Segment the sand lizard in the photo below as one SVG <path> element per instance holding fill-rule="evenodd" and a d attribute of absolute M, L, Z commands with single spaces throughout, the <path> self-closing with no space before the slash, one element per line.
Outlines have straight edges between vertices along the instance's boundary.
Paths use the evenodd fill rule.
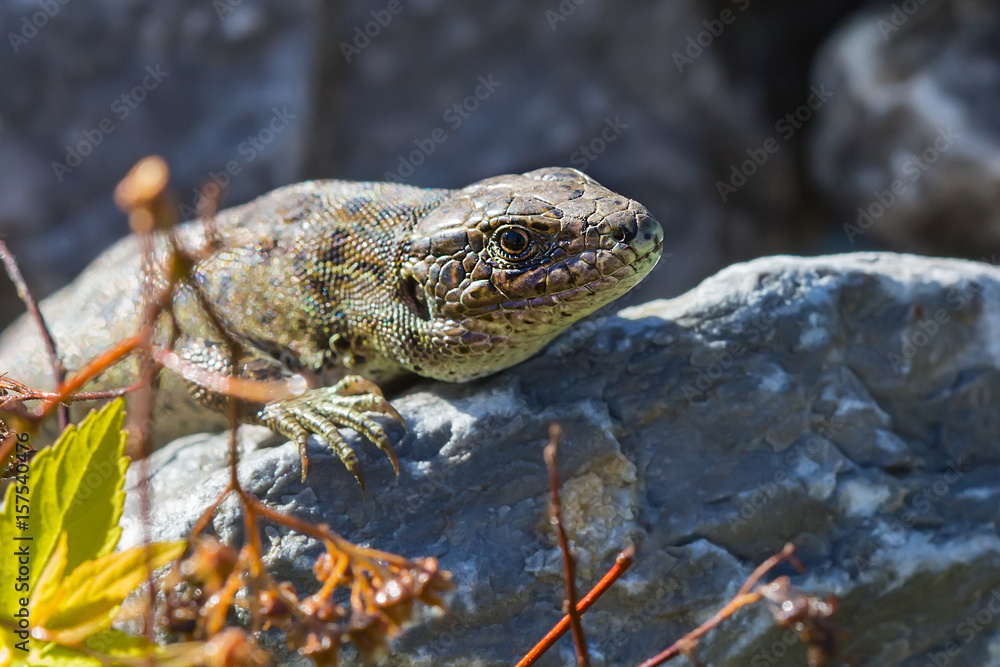
<path fill-rule="evenodd" d="M 356 456 L 337 429 L 354 429 L 395 459 L 390 440 L 371 412 L 398 416 L 371 383 L 388 383 L 406 373 L 457 383 L 492 374 L 530 357 L 569 325 L 621 296 L 649 273 L 662 253 L 663 229 L 641 204 L 607 189 L 576 169 L 544 168 L 521 175 L 496 176 L 457 190 L 418 188 L 395 183 L 316 181 L 287 186 L 215 216 L 214 227 L 221 243 L 192 273 L 231 336 L 240 342 L 245 354 L 236 367 L 188 289 L 179 290 L 173 302 L 181 335 L 174 348 L 183 357 L 205 367 L 250 377 L 306 376 L 312 388 L 300 396 L 244 408 L 242 420 L 262 424 L 297 443 L 304 458 L 310 433 L 323 438 L 361 482 Z M 135 330 L 140 318 L 142 274 L 139 239 L 133 235 L 118 242 L 92 263 L 75 282 L 44 301 L 42 307 L 67 369 L 77 369 L 94 355 Z M 170 373 L 160 373 L 155 427 L 160 441 L 226 424 L 219 413 L 220 398 Z M 42 345 L 34 323 L 23 316 L 0 337 L 0 371 L 37 389 L 52 385 Z M 107 372 L 90 388 L 127 385 L 135 369 L 123 364 Z M 193 245 L 204 241 L 205 225 L 197 221 L 179 226 L 180 237 Z"/>

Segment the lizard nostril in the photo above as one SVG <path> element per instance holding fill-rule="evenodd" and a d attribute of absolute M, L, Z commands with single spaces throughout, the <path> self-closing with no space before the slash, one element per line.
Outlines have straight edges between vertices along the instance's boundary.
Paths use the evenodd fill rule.
<path fill-rule="evenodd" d="M 431 319 L 428 305 L 426 299 L 415 278 L 411 276 L 407 276 L 403 281 L 401 286 L 404 302 L 415 316 L 424 321 L 428 321 Z"/>
<path fill-rule="evenodd" d="M 611 231 L 612 238 L 617 242 L 626 244 L 632 241 L 635 237 L 638 231 L 638 227 L 634 218 L 630 218 L 629 220 L 617 222 L 613 227 Z"/>

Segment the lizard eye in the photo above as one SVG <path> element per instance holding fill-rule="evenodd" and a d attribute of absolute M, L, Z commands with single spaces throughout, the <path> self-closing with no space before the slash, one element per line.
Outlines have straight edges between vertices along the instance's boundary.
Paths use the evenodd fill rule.
<path fill-rule="evenodd" d="M 501 256 L 505 259 L 512 260 L 522 259 L 528 255 L 532 249 L 531 237 L 526 229 L 518 226 L 507 226 L 498 230 L 495 236 Z"/>

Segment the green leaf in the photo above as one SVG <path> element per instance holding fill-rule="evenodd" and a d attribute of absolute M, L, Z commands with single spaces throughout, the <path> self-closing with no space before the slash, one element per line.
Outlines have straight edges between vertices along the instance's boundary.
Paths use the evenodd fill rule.
<path fill-rule="evenodd" d="M 47 604 L 57 590 L 65 572 L 68 553 L 68 545 L 67 536 L 64 531 L 60 536 L 57 546 L 37 581 L 30 599 L 32 625 L 38 625 L 37 610 L 39 606 Z"/>
<path fill-rule="evenodd" d="M 32 609 L 32 623 L 44 628 L 52 638 L 64 643 L 74 644 L 109 627 L 123 600 L 147 578 L 146 553 L 144 547 L 136 547 L 123 552 L 111 553 L 96 560 L 84 562 L 58 584 L 58 588 L 51 593 L 44 592 L 42 601 Z M 162 567 L 181 555 L 185 548 L 185 541 L 168 543 L 153 543 L 149 551 L 149 565 L 154 568 Z"/>
<path fill-rule="evenodd" d="M 159 650 L 158 646 L 149 643 L 145 638 L 132 636 L 118 630 L 106 630 L 88 638 L 82 645 L 87 649 L 110 658 L 139 658 L 156 654 Z M 103 667 L 103 662 L 85 653 L 48 642 L 33 641 L 33 650 L 23 662 L 16 661 L 12 664 L 16 667 L 20 664 L 35 667 Z"/>
<path fill-rule="evenodd" d="M 84 651 L 92 651 L 108 659 L 139 658 L 163 652 L 155 645 L 109 628 L 124 599 L 147 578 L 147 567 L 159 568 L 184 553 L 184 542 L 160 543 L 116 553 L 112 552 L 122 532 L 118 525 L 124 503 L 123 484 L 128 461 L 124 454 L 125 443 L 123 402 L 119 400 L 88 416 L 78 427 L 69 427 L 52 447 L 41 451 L 31 460 L 26 479 L 17 480 L 9 487 L 0 516 L 0 548 L 9 549 L 15 557 L 0 553 L 0 582 L 8 585 L 0 586 L 0 619 L 11 621 L 22 607 L 28 606 L 31 627 L 46 639 L 30 639 L 28 654 L 15 646 L 22 639 L 9 629 L 0 625 L 0 666 L 45 665 L 64 667 L 96 667 L 106 664 Z M 27 549 L 26 564 L 18 557 L 16 549 Z"/>
<path fill-rule="evenodd" d="M 78 427 L 70 426 L 52 447 L 41 450 L 30 462 L 26 483 L 15 482 L 8 487 L 0 520 L 0 545 L 5 551 L 0 560 L 0 601 L 0 618 L 9 621 L 20 607 L 19 598 L 31 596 L 42 573 L 54 551 L 62 533 L 68 535 L 65 571 L 72 571 L 85 561 L 111 553 L 122 532 L 118 525 L 124 503 L 123 485 L 128 459 L 123 455 L 125 445 L 123 401 L 119 399 L 106 405 L 100 412 L 92 412 Z M 15 636 L 8 630 L 0 627 L 0 647 L 11 646 Z M 27 530 L 21 528 L 16 517 L 27 500 Z M 28 549 L 26 566 L 13 556 L 22 546 Z M 26 590 L 15 590 L 21 584 L 27 584 Z"/>
<path fill-rule="evenodd" d="M 28 478 L 29 527 L 27 531 L 17 529 L 14 518 L 14 506 L 10 501 L 16 484 L 9 488 L 3 514 L 0 518 L 0 544 L 12 544 L 14 535 L 32 537 L 29 584 L 32 588 L 56 546 L 60 534 L 65 531 L 68 538 L 67 570 L 73 571 L 81 562 L 112 552 L 121 532 L 118 525 L 124 502 L 124 474 L 129 460 L 123 455 L 125 445 L 123 401 L 117 400 L 107 405 L 99 412 L 91 412 L 78 428 L 74 426 L 67 428 L 52 447 L 41 450 L 31 462 Z M 0 564 L 0 579 L 6 573 Z"/>

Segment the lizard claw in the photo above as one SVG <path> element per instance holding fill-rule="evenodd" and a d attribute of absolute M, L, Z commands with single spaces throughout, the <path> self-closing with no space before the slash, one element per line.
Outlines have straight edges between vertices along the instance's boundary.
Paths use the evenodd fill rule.
<path fill-rule="evenodd" d="M 340 434 L 337 428 L 346 427 L 355 430 L 386 454 L 398 477 L 399 465 L 391 440 L 380 423 L 365 415 L 371 413 L 387 415 L 406 426 L 400 415 L 388 402 L 375 384 L 357 376 L 348 376 L 333 386 L 312 390 L 298 397 L 273 402 L 265 405 L 258 416 L 264 425 L 296 442 L 302 461 L 302 478 L 304 482 L 308 468 L 308 438 L 310 433 L 320 436 L 334 451 L 346 467 L 356 478 L 363 491 L 365 487 L 358 460 L 355 453 Z"/>
<path fill-rule="evenodd" d="M 404 429 L 408 430 L 406 423 L 398 412 L 385 398 L 380 388 L 373 382 L 359 376 L 347 376 L 334 385 L 331 389 L 344 397 L 358 397 L 357 405 L 361 411 L 374 412 L 390 416 L 401 425 Z"/>

